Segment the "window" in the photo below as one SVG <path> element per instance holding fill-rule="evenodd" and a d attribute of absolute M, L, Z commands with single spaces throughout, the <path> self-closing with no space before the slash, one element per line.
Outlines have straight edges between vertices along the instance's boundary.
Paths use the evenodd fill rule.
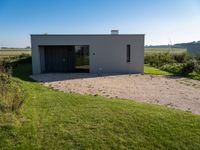
<path fill-rule="evenodd" d="M 130 61 L 131 49 L 131 45 L 127 45 L 127 53 L 126 51 L 127 55 L 127 60 L 126 58 L 127 63 L 130 63 L 131 59 Z"/>
<path fill-rule="evenodd" d="M 89 46 L 85 46 L 84 45 L 80 46 L 75 46 L 75 65 L 76 71 L 82 72 L 80 71 L 87 72 L 89 71 Z"/>

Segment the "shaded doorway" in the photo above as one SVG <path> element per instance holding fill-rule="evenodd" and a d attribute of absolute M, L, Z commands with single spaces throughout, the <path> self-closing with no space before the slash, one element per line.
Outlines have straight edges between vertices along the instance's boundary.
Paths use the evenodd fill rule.
<path fill-rule="evenodd" d="M 43 68 L 42 66 L 44 66 L 43 72 L 49 73 L 62 72 L 64 73 L 69 72 L 89 72 L 89 46 L 43 46 L 43 51 L 44 49 L 43 56 L 45 57 L 41 57 L 41 62 L 44 62 L 41 65 L 41 68 Z M 42 50 L 40 53 L 41 53 L 42 56 Z"/>

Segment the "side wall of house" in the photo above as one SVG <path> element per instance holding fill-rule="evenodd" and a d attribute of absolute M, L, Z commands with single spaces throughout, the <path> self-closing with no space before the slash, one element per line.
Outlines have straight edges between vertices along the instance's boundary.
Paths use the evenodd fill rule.
<path fill-rule="evenodd" d="M 31 35 L 32 49 L 32 62 L 33 74 L 37 74 L 41 73 L 43 67 L 41 57 L 42 53 L 42 49 L 38 47 L 47 45 L 49 46 L 52 45 L 89 45 L 90 55 L 90 73 L 96 73 L 100 72 L 105 73 L 143 73 L 144 67 L 144 35 L 91 35 L 52 35 Z M 129 43 L 131 46 L 131 59 L 130 63 L 126 63 L 126 48 Z"/>

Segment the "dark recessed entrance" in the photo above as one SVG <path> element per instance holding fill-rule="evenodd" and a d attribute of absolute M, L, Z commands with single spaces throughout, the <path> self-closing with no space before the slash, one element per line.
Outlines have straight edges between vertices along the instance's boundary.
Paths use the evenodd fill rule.
<path fill-rule="evenodd" d="M 43 72 L 49 72 L 47 73 L 54 72 L 89 72 L 89 46 L 45 46 L 43 47 L 44 53 L 44 67 Z"/>

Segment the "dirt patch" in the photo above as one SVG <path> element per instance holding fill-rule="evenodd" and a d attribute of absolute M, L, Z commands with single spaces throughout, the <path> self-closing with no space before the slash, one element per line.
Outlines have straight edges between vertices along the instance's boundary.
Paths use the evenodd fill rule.
<path fill-rule="evenodd" d="M 179 108 L 186 111 L 190 111 L 196 114 L 200 114 L 200 81 L 193 80 L 184 78 L 173 77 L 169 77 L 153 75 L 106 75 L 100 76 L 93 74 L 89 74 L 44 74 L 32 76 L 32 78 L 38 81 L 43 82 L 47 86 L 51 86 L 52 88 L 60 90 L 66 92 L 74 92 L 82 94 L 88 94 L 105 96 L 111 98 L 121 98 L 134 100 L 165 105 L 169 107 Z"/>

